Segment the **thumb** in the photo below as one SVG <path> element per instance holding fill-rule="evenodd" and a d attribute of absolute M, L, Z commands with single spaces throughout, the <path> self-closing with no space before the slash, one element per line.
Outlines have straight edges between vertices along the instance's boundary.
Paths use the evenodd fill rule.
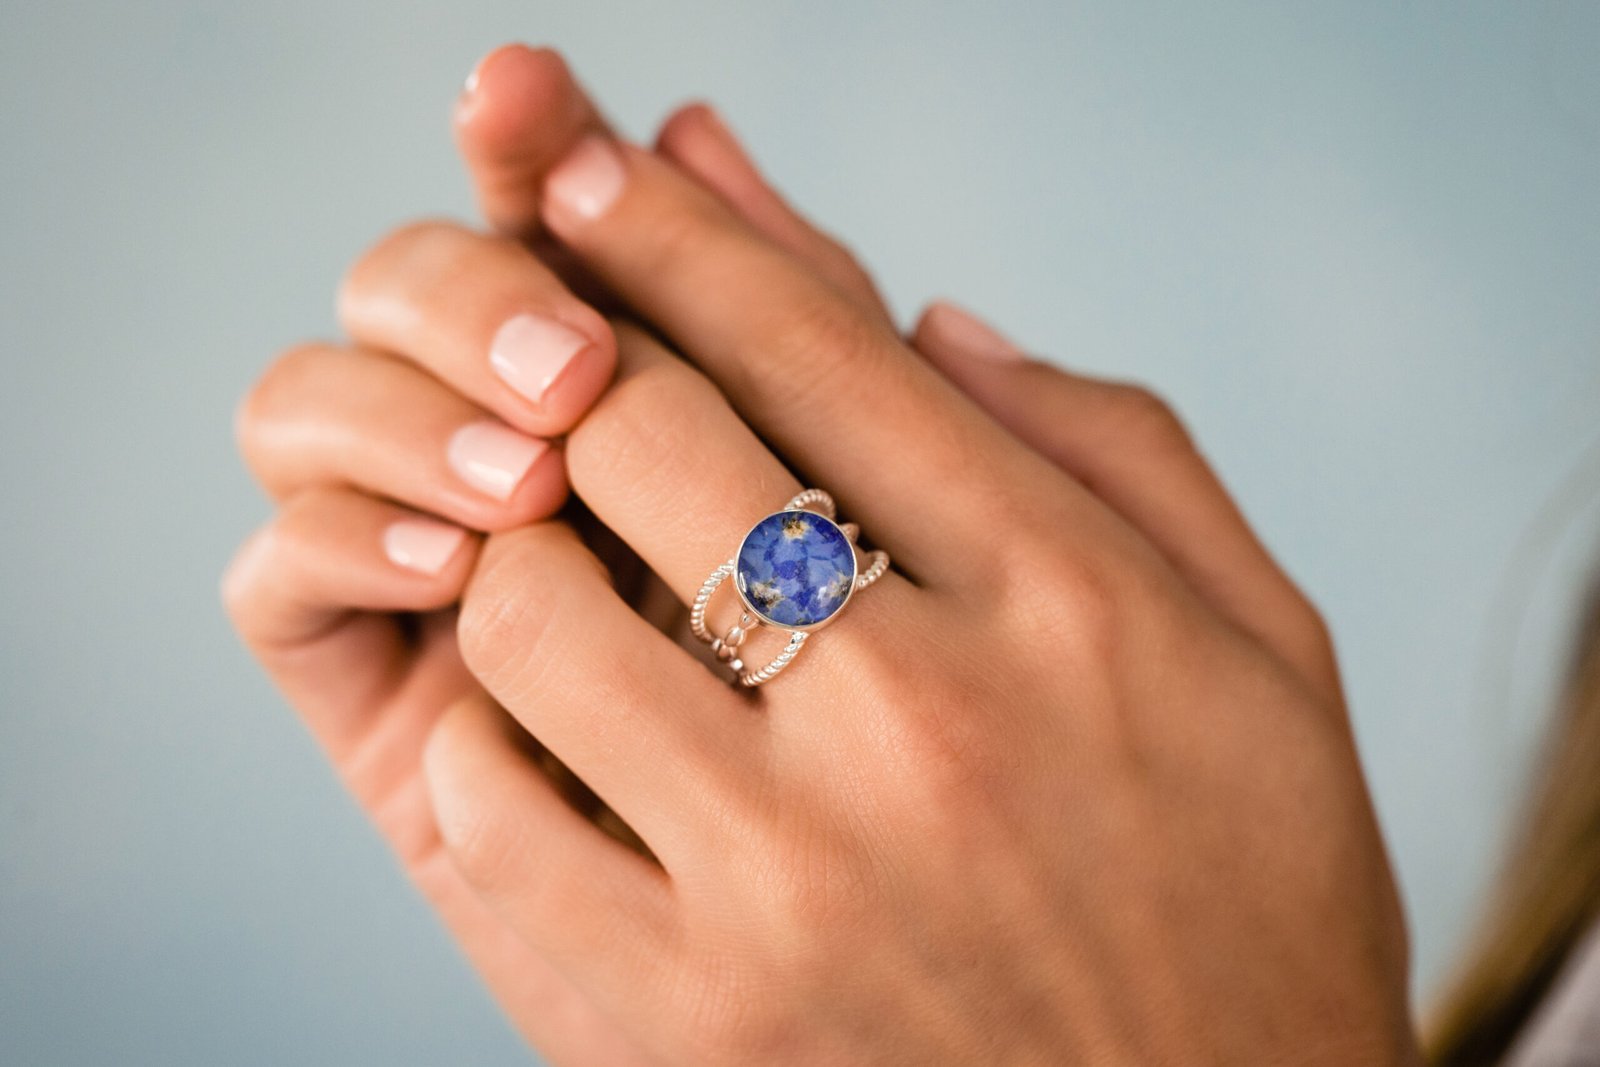
<path fill-rule="evenodd" d="M 509 43 L 487 54 L 468 78 L 453 112 L 454 133 L 485 218 L 496 231 L 528 239 L 537 235 L 541 186 L 546 175 L 585 134 L 607 129 L 607 123 L 572 75 L 563 58 L 553 50 Z"/>

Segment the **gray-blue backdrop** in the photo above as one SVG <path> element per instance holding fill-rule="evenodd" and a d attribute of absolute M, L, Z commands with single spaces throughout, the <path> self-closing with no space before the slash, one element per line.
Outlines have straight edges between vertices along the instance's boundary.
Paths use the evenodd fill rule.
<path fill-rule="evenodd" d="M 0 964 L 0 1061 L 21 1064 L 520 1063 L 525 1054 L 302 732 L 227 632 L 215 580 L 234 543 L 267 513 L 232 452 L 230 410 L 259 367 L 284 343 L 332 331 L 331 292 L 345 262 L 386 227 L 410 215 L 471 210 L 447 134 L 447 107 L 478 53 L 508 37 L 561 44 L 627 130 L 644 137 L 670 104 L 696 94 L 716 99 L 793 197 L 861 249 L 904 315 L 933 295 L 954 294 L 1071 366 L 1153 382 L 1175 400 L 1270 544 L 1327 610 L 1339 641 L 1362 745 L 1414 924 L 1420 1000 L 1446 971 L 1490 871 L 1521 781 L 1577 576 L 1600 545 L 1592 448 L 1600 402 L 1600 6 L 1535 4 L 929 3 L 308 2 L 4 2 L 0 7 Z"/>

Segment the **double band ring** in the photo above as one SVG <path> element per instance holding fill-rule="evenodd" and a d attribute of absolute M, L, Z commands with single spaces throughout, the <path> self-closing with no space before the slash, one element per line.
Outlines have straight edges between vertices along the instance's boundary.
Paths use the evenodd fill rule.
<path fill-rule="evenodd" d="M 836 523 L 836 506 L 830 494 L 815 488 L 801 492 L 780 509 L 760 520 L 747 533 L 733 557 L 717 567 L 705 581 L 690 607 L 690 629 L 733 671 L 737 683 L 750 688 L 769 681 L 791 663 L 813 631 L 833 622 L 854 593 L 874 583 L 889 567 L 889 556 L 879 549 L 868 553 L 865 569 L 859 565 L 856 544 L 859 529 L 852 523 Z M 739 651 L 752 631 L 762 626 L 786 630 L 791 635 L 785 646 L 766 666 L 752 670 L 744 662 Z M 741 607 L 740 620 L 719 637 L 706 626 L 706 611 L 713 594 L 730 576 Z"/>

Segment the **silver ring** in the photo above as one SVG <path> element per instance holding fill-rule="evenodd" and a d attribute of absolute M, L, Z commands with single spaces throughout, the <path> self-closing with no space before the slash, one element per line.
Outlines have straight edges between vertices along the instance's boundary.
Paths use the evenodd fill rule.
<path fill-rule="evenodd" d="M 794 660 L 811 633 L 833 622 L 856 592 L 878 580 L 889 568 L 889 556 L 879 549 L 866 554 L 867 566 L 861 568 L 856 543 L 858 528 L 853 524 L 836 522 L 836 503 L 826 491 L 813 488 L 801 492 L 776 512 L 765 516 L 747 532 L 734 556 L 713 570 L 695 597 L 690 610 L 690 629 L 733 671 L 736 682 L 750 688 L 771 680 Z M 744 663 L 740 651 L 751 632 L 763 626 L 785 630 L 791 635 L 785 646 L 766 666 L 752 670 Z M 741 607 L 740 619 L 719 637 L 706 625 L 706 611 L 713 594 L 730 576 Z"/>

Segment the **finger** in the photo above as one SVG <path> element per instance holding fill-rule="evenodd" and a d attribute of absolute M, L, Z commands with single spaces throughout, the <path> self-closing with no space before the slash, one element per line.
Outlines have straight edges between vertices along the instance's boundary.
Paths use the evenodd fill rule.
<path fill-rule="evenodd" d="M 1219 612 L 1278 652 L 1310 677 L 1337 687 L 1337 673 L 1324 627 L 1314 608 L 1268 553 L 1177 417 L 1163 401 L 1139 387 L 1072 374 L 1027 358 L 1014 344 L 953 304 L 935 303 L 922 314 L 913 333 L 913 346 L 1013 433 L 1092 490 L 1154 544 L 1170 562 Z"/>
<path fill-rule="evenodd" d="M 598 284 L 567 250 L 549 239 L 539 223 L 539 201 L 544 179 L 551 166 L 586 133 L 606 130 L 607 124 L 557 52 L 510 43 L 493 51 L 473 70 L 456 104 L 453 123 L 457 142 L 485 218 L 492 230 L 523 241 L 564 281 L 570 290 L 595 307 L 610 312 L 621 311 L 613 295 Z"/>
<path fill-rule="evenodd" d="M 610 127 L 559 54 L 550 49 L 511 44 L 494 50 L 477 65 L 457 103 L 454 119 L 457 141 L 487 222 L 499 232 L 536 242 L 540 240 L 538 213 L 543 180 L 553 165 L 585 134 L 605 131 Z M 805 221 L 771 188 L 712 109 L 698 104 L 682 108 L 665 122 L 658 137 L 657 150 L 719 195 L 757 229 L 798 256 L 870 311 L 888 321 L 891 316 L 870 278 L 843 246 Z M 564 262 L 559 266 L 565 276 L 571 266 Z"/>
<path fill-rule="evenodd" d="M 369 707 L 374 690 L 393 674 L 396 657 L 409 650 L 393 618 L 351 613 L 429 612 L 456 602 L 478 551 L 477 541 L 465 530 L 347 490 L 321 489 L 302 493 L 287 502 L 272 522 L 248 541 L 232 562 L 223 584 L 224 601 L 238 631 L 296 706 L 307 709 L 314 728 L 336 754 L 361 733 L 364 723 L 339 716 L 345 709 Z"/>
<path fill-rule="evenodd" d="M 708 379 L 635 326 L 618 323 L 619 373 L 618 381 L 568 440 L 568 470 L 574 489 L 596 516 L 630 546 L 685 604 L 692 601 L 712 570 L 729 558 L 756 521 L 779 509 L 803 487 L 736 413 Z M 849 672 L 857 654 L 875 644 L 873 638 L 924 611 L 916 589 L 892 570 L 849 605 L 847 614 L 829 628 L 826 651 L 809 649 L 793 670 Z M 784 647 L 776 635 L 764 635 L 741 652 L 755 669 Z M 731 590 L 712 601 L 711 628 L 720 634 L 737 618 Z"/>
<path fill-rule="evenodd" d="M 464 659 L 482 685 L 632 828 L 671 872 L 679 858 L 706 844 L 706 823 L 739 808 L 751 783 L 761 724 L 735 696 L 683 650 L 639 617 L 615 592 L 602 565 L 566 524 L 549 523 L 520 528 L 492 537 L 463 600 L 458 632 Z"/>
<path fill-rule="evenodd" d="M 346 277 L 339 294 L 340 321 L 359 344 L 405 356 L 462 395 L 526 434 L 549 437 L 565 433 L 607 385 L 614 365 L 614 343 L 605 319 L 577 298 L 530 251 L 514 240 L 477 234 L 450 222 L 415 223 L 391 234 L 360 259 Z"/>
<path fill-rule="evenodd" d="M 520 725 L 486 698 L 468 698 L 449 709 L 433 728 L 424 755 L 424 772 L 444 847 L 455 868 L 488 906 L 531 947 L 561 970 L 602 1009 L 624 1019 L 626 1005 L 638 1003 L 640 992 L 664 981 L 671 953 L 676 901 L 662 869 L 600 832 L 567 804 L 529 753 L 527 735 Z"/>
<path fill-rule="evenodd" d="M 445 856 L 420 772 L 423 744 L 441 709 L 477 687 L 456 654 L 454 613 L 436 610 L 457 600 L 476 553 L 474 540 L 380 502 L 346 491 L 323 490 L 296 495 L 275 520 L 242 547 L 222 583 L 225 604 L 244 637 L 327 751 L 341 777 L 493 988 L 524 1023 L 527 1038 L 557 1060 L 586 1051 L 625 1064 L 643 1062 L 617 1034 L 615 1026 L 561 972 L 520 942 L 471 890 Z M 378 610 L 420 612 L 412 626 Z"/>
<path fill-rule="evenodd" d="M 416 838 L 418 827 L 376 813 L 398 810 L 388 801 L 414 772 L 424 733 L 439 709 L 475 686 L 455 649 L 453 613 L 441 610 L 458 600 L 478 550 L 477 539 L 462 530 L 347 490 L 321 489 L 298 494 L 239 550 L 222 580 L 223 602 L 239 634 L 327 752 L 349 789 L 393 838 Z M 406 625 L 393 612 L 414 613 Z"/>
<path fill-rule="evenodd" d="M 531 1046 L 550 1064 L 595 1063 L 625 1067 L 653 1067 L 661 1062 L 649 1054 L 560 969 L 530 946 L 464 878 L 434 835 L 434 846 L 412 876 L 503 1010 Z M 426 818 L 431 826 L 433 815 L 431 801 L 427 805 Z"/>
<path fill-rule="evenodd" d="M 750 230 L 711 195 L 668 163 L 638 149 L 590 137 L 560 164 L 546 183 L 544 216 L 551 229 L 721 387 L 750 424 L 811 479 L 838 493 L 847 508 L 920 577 L 952 564 L 952 543 L 975 549 L 982 530 L 962 494 L 932 491 L 954 479 L 975 486 L 1017 485 L 1036 477 L 1060 477 L 1025 451 L 906 348 L 886 325 L 869 316 L 789 255 Z M 878 460 L 893 456 L 894 476 L 888 478 Z"/>
<path fill-rule="evenodd" d="M 422 764 L 422 753 L 435 724 L 452 702 L 433 705 L 421 719 L 421 733 L 390 709 L 389 720 L 361 749 L 364 762 L 387 750 L 402 750 L 404 772 L 390 788 L 364 802 L 369 814 L 393 847 L 410 877 L 434 908 L 485 983 L 530 1044 L 553 1063 L 588 1060 L 631 1066 L 658 1063 L 650 1056 L 558 966 L 528 943 L 464 876 L 444 844 Z M 473 686 L 476 699 L 486 700 Z"/>
<path fill-rule="evenodd" d="M 472 73 L 456 105 L 453 122 L 458 144 L 486 219 L 497 231 L 522 238 L 534 237 L 539 228 L 539 191 L 546 173 L 584 134 L 604 129 L 606 124 L 557 51 L 510 43 L 489 53 Z"/>
<path fill-rule="evenodd" d="M 867 271 L 844 245 L 813 225 L 784 199 L 763 176 L 737 138 L 710 104 L 694 103 L 677 110 L 663 123 L 656 140 L 656 151 L 723 199 L 748 224 L 820 275 L 870 315 L 892 323 L 890 310 Z"/>
<path fill-rule="evenodd" d="M 502 529 L 553 515 L 567 494 L 561 454 L 545 440 L 519 433 L 410 364 L 376 352 L 312 344 L 289 351 L 268 369 L 241 407 L 236 422 L 241 449 L 248 465 L 270 494 L 281 500 L 311 486 L 346 486 L 387 498 L 479 531 Z"/>

